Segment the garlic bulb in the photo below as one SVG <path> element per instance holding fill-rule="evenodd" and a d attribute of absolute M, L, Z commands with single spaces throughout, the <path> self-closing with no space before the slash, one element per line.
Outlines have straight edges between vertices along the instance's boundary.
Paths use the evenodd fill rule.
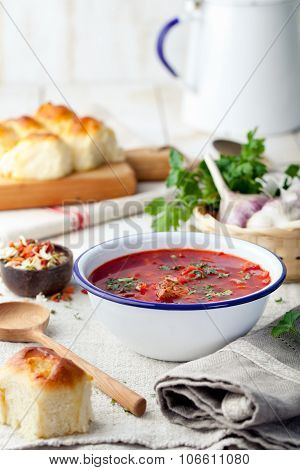
<path fill-rule="evenodd" d="M 292 221 L 300 220 L 300 180 L 295 179 L 287 190 L 281 189 L 281 197 L 266 203 L 263 208 L 251 216 L 247 223 L 247 228 L 265 228 L 286 226 Z"/>

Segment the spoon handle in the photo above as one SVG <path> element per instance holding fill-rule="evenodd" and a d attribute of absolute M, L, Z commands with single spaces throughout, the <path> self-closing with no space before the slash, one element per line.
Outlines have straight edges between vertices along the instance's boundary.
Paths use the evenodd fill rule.
<path fill-rule="evenodd" d="M 139 417 L 143 415 L 146 409 L 146 400 L 135 392 L 126 386 L 91 364 L 80 357 L 67 348 L 52 339 L 41 332 L 37 330 L 33 332 L 33 340 L 42 344 L 42 345 L 52 349 L 58 354 L 64 358 L 70 359 L 79 367 L 91 376 L 93 377 L 95 383 L 100 390 L 118 403 L 124 408 L 133 414 Z"/>
<path fill-rule="evenodd" d="M 231 192 L 224 180 L 218 167 L 215 162 L 210 155 L 207 154 L 204 156 L 204 160 L 208 168 L 215 185 L 222 200 L 227 200 L 231 199 Z"/>

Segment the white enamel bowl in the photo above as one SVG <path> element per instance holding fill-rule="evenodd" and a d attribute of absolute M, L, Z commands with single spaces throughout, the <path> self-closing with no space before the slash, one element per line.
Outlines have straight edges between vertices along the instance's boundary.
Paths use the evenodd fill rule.
<path fill-rule="evenodd" d="M 256 323 L 264 311 L 269 295 L 283 283 L 286 273 L 285 266 L 278 257 L 266 249 L 247 241 L 209 234 L 185 232 L 159 233 L 138 234 L 105 242 L 88 250 L 77 259 L 74 266 L 74 275 L 78 283 L 87 291 L 96 316 L 117 338 L 134 351 L 151 358 L 169 361 L 189 361 L 212 353 L 239 337 L 246 334 Z M 186 304 L 149 303 L 121 297 L 98 288 L 89 282 L 88 278 L 95 268 L 108 261 L 135 252 L 166 248 L 190 248 L 215 250 L 239 256 L 258 264 L 270 273 L 271 283 L 255 293 L 235 299 L 208 303 Z"/>

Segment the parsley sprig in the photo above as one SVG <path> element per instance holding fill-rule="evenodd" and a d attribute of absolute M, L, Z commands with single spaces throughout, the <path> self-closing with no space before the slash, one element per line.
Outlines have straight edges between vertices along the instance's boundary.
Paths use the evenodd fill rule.
<path fill-rule="evenodd" d="M 183 155 L 175 149 L 171 149 L 170 154 L 170 172 L 165 184 L 168 188 L 175 187 L 175 192 L 172 200 L 167 200 L 162 197 L 155 198 L 146 206 L 145 211 L 153 217 L 152 228 L 156 231 L 167 231 L 173 228 L 177 230 L 182 222 L 189 220 L 192 215 L 194 208 L 199 205 L 211 212 L 217 211 L 220 203 L 220 197 L 205 162 L 201 161 L 195 169 L 189 170 L 185 168 Z M 259 193 L 261 189 L 261 183 L 255 178 L 260 178 L 266 173 L 267 169 L 265 165 L 262 161 L 262 155 L 265 148 L 264 143 L 264 139 L 257 139 L 255 136 L 257 129 L 247 133 L 247 142 L 242 145 L 241 155 L 237 156 L 223 155 L 216 162 L 228 186 L 231 190 L 249 194 Z"/>
<path fill-rule="evenodd" d="M 280 336 L 285 333 L 292 333 L 298 335 L 300 335 L 300 331 L 297 327 L 296 323 L 299 318 L 300 320 L 300 306 L 299 306 L 295 308 L 285 313 L 285 314 L 272 329 L 271 332 L 272 336 L 276 338 Z"/>

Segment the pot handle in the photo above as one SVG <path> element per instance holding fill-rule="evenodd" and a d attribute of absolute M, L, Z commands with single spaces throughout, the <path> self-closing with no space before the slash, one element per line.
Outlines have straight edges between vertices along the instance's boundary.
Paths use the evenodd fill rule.
<path fill-rule="evenodd" d="M 167 22 L 163 27 L 159 33 L 156 44 L 156 50 L 159 58 L 162 63 L 166 68 L 174 77 L 178 77 L 179 76 L 175 69 L 171 66 L 165 57 L 164 52 L 164 43 L 167 35 L 172 28 L 177 25 L 182 21 L 179 17 L 175 17 Z"/>

